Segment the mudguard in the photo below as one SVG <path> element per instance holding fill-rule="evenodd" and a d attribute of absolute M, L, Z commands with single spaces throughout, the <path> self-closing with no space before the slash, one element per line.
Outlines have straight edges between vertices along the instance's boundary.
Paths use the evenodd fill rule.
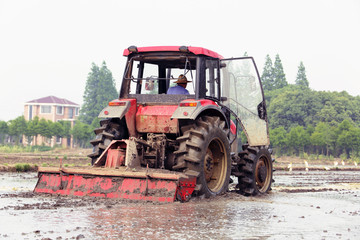
<path fill-rule="evenodd" d="M 125 115 L 128 111 L 129 110 L 131 105 L 130 101 L 124 101 L 116 99 L 116 100 L 111 101 L 108 106 L 103 109 L 98 116 L 100 118 L 120 118 L 120 119 L 125 116 Z"/>
<path fill-rule="evenodd" d="M 218 105 L 213 101 L 205 99 L 198 100 L 194 100 L 188 99 L 180 102 L 179 105 L 171 117 L 171 119 L 188 119 L 195 120 L 202 112 L 207 111 L 213 111 L 215 116 L 216 115 L 221 115 L 225 120 L 226 118 L 224 114 Z"/>
<path fill-rule="evenodd" d="M 98 116 L 100 118 L 117 118 L 121 119 L 125 116 L 127 126 L 129 133 L 130 136 L 136 136 L 135 122 L 136 108 L 136 99 L 116 99 L 110 102 L 109 101 L 109 106 L 105 107 L 100 113 Z"/>

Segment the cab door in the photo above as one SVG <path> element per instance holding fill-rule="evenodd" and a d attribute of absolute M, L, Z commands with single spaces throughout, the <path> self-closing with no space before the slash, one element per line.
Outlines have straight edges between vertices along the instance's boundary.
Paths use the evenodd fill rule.
<path fill-rule="evenodd" d="M 251 146 L 267 146 L 270 144 L 268 130 L 268 126 L 265 102 L 263 91 L 258 71 L 253 58 L 249 57 L 244 57 L 242 58 L 236 58 L 220 60 L 221 76 L 221 84 L 222 88 L 221 95 L 224 99 L 223 104 L 231 109 L 232 112 L 240 119 L 240 123 L 247 137 L 248 143 Z"/>

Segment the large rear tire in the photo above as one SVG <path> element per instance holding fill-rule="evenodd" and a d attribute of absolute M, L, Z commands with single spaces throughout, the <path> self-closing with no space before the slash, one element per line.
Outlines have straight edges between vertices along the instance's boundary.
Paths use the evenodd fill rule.
<path fill-rule="evenodd" d="M 94 165 L 94 164 L 98 158 L 103 152 L 111 142 L 113 140 L 119 140 L 123 139 L 128 138 L 128 133 L 125 122 L 124 120 L 116 119 L 107 119 L 100 121 L 100 127 L 94 130 L 95 136 L 96 134 L 95 139 L 91 140 L 90 142 L 93 146 L 93 152 L 87 156 L 91 158 L 91 164 Z"/>
<path fill-rule="evenodd" d="M 179 142 L 179 150 L 174 153 L 177 155 L 177 164 L 172 168 L 174 169 L 183 170 L 184 173 L 190 176 L 197 176 L 197 184 L 194 193 L 194 195 L 209 197 L 223 193 L 227 191 L 230 177 L 231 169 L 230 149 L 225 122 L 218 117 L 204 117 L 198 119 L 195 123 L 182 128 L 183 135 L 176 140 Z"/>
<path fill-rule="evenodd" d="M 241 154 L 241 159 L 240 171 L 242 172 L 242 176 L 238 177 L 239 187 L 240 193 L 246 196 L 252 196 L 259 195 L 267 193 L 271 190 L 271 185 L 273 181 L 273 175 L 272 160 L 270 152 L 266 148 L 254 147 L 247 147 Z"/>

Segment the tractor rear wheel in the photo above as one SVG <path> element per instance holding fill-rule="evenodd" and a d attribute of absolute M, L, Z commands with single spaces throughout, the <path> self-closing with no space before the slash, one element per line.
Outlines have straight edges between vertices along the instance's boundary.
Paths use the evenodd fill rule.
<path fill-rule="evenodd" d="M 100 121 L 100 127 L 94 130 L 95 136 L 96 134 L 95 139 L 91 140 L 90 142 L 93 146 L 93 152 L 87 156 L 91 158 L 91 164 L 94 165 L 94 164 L 98 158 L 103 152 L 111 142 L 113 140 L 119 140 L 124 139 L 128 137 L 128 133 L 125 122 L 124 120 L 114 119 L 107 119 Z"/>
<path fill-rule="evenodd" d="M 238 177 L 239 187 L 240 193 L 246 196 L 252 196 L 261 194 L 265 194 L 271 190 L 271 185 L 273 181 L 273 177 L 272 160 L 270 152 L 266 148 L 252 147 L 247 147 L 241 154 L 242 163 L 240 166 L 240 171 L 242 172 L 242 176 Z"/>
<path fill-rule="evenodd" d="M 218 195 L 227 191 L 230 177 L 231 168 L 230 149 L 225 122 L 218 117 L 210 117 L 206 117 L 200 118 L 193 124 L 183 127 L 182 128 L 183 135 L 176 140 L 179 142 L 179 150 L 174 153 L 177 155 L 177 164 L 172 168 L 181 170 L 182 169 L 185 174 L 197 177 L 197 184 L 193 195 L 204 195 L 207 197 Z"/>

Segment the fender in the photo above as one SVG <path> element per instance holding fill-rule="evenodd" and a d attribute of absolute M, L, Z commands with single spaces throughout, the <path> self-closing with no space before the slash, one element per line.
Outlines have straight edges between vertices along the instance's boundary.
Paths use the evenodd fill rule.
<path fill-rule="evenodd" d="M 117 118 L 122 119 L 125 115 L 126 122 L 130 136 L 136 136 L 135 122 L 136 108 L 137 103 L 136 99 L 116 99 L 112 101 L 110 101 L 108 106 L 103 109 L 98 116 L 100 118 Z"/>
<path fill-rule="evenodd" d="M 213 101 L 205 99 L 197 100 L 191 99 L 187 99 L 180 102 L 177 109 L 175 111 L 171 117 L 171 119 L 175 118 L 176 119 L 188 119 L 195 120 L 199 115 L 205 111 L 212 111 L 216 114 L 213 115 L 220 115 L 223 119 L 227 119 L 226 118 L 224 114 L 218 105 Z"/>
<path fill-rule="evenodd" d="M 109 105 L 102 110 L 99 114 L 98 117 L 101 118 L 119 118 L 121 119 L 128 111 L 131 105 L 130 101 L 127 101 L 116 99 L 109 102 Z"/>

